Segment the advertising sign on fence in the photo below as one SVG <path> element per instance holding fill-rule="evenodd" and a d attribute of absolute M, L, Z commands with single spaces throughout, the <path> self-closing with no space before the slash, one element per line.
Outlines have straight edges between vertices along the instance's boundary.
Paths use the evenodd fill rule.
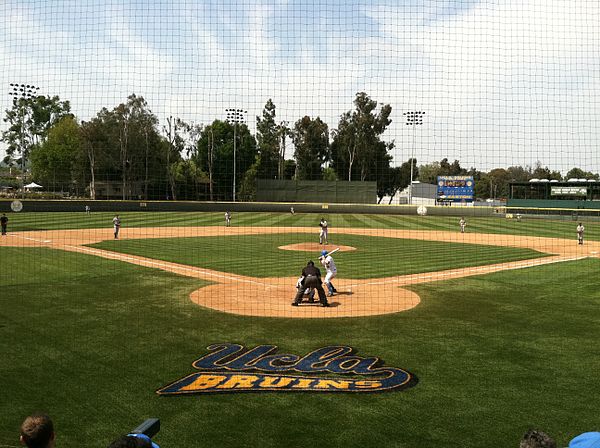
<path fill-rule="evenodd" d="M 437 176 L 437 198 L 438 202 L 472 202 L 474 197 L 474 180 L 472 176 Z"/>
<path fill-rule="evenodd" d="M 571 186 L 556 186 L 558 187 L 552 186 L 550 194 L 552 196 L 576 196 L 587 197 L 587 187 L 583 186 L 584 187 L 576 186 L 577 187 Z"/>

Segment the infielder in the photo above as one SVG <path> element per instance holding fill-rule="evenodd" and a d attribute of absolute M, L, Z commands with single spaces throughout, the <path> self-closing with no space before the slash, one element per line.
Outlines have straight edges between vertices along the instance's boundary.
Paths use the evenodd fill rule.
<path fill-rule="evenodd" d="M 583 245 L 584 239 L 584 234 L 585 228 L 581 222 L 580 222 L 577 227 L 577 233 L 578 243 L 579 245 Z"/>
<path fill-rule="evenodd" d="M 114 239 L 118 239 L 118 237 L 121 225 L 121 221 L 119 217 L 119 215 L 115 215 L 115 216 L 112 221 L 113 222 L 114 234 Z"/>
<path fill-rule="evenodd" d="M 465 229 L 467 224 L 465 218 L 463 217 L 462 216 L 459 222 L 460 227 L 460 231 L 461 233 L 465 233 Z"/>
<path fill-rule="evenodd" d="M 226 211 L 225 214 L 225 219 L 226 227 L 229 227 L 231 222 L 231 215 L 229 211 Z"/>
<path fill-rule="evenodd" d="M 322 244 L 328 244 L 328 225 L 327 221 L 323 218 L 321 218 L 319 225 L 320 226 L 319 243 Z"/>
<path fill-rule="evenodd" d="M 331 255 L 328 255 L 328 251 L 323 250 L 319 259 L 321 263 L 326 269 L 326 276 L 324 282 L 327 287 L 329 292 L 329 296 L 333 296 L 337 291 L 333 285 L 331 281 L 337 274 L 337 269 L 334 261 Z"/>

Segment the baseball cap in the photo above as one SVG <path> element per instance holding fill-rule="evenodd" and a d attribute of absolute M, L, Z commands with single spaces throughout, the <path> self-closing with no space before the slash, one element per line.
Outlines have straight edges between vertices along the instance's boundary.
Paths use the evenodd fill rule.
<path fill-rule="evenodd" d="M 568 446 L 570 448 L 600 448 L 600 432 L 587 432 L 581 434 L 577 436 L 571 440 Z"/>
<path fill-rule="evenodd" d="M 322 250 L 321 254 L 322 256 L 326 256 L 328 253 L 328 251 L 326 250 Z"/>
<path fill-rule="evenodd" d="M 152 448 L 161 448 L 156 443 L 152 442 L 151 438 L 144 434 L 138 433 L 131 433 L 133 434 L 128 434 L 129 437 L 133 437 L 142 439 L 151 443 Z"/>

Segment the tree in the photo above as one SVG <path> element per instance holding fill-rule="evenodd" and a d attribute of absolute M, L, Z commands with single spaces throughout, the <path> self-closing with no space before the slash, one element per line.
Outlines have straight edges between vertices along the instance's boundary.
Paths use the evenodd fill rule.
<path fill-rule="evenodd" d="M 532 177 L 531 169 L 527 165 L 526 167 L 516 166 L 512 166 L 506 169 L 512 182 L 525 182 L 529 181 Z"/>
<path fill-rule="evenodd" d="M 570 170 L 567 173 L 565 177 L 566 180 L 571 179 L 590 179 L 599 180 L 599 176 L 598 173 L 596 173 L 588 172 L 576 167 L 575 167 Z"/>
<path fill-rule="evenodd" d="M 288 122 L 282 121 L 278 126 L 279 145 L 278 174 L 278 179 L 285 179 L 285 166 L 286 162 L 285 155 L 288 137 L 292 138 L 293 136 L 291 129 L 288 126 Z"/>
<path fill-rule="evenodd" d="M 495 168 L 490 171 L 487 175 L 487 179 L 484 180 L 489 181 L 489 189 L 487 189 L 487 195 L 485 191 L 477 190 L 481 192 L 483 197 L 487 196 L 489 198 L 504 198 L 508 197 L 509 193 L 508 186 L 510 179 L 509 174 L 507 170 L 503 168 Z M 485 186 L 487 188 L 487 183 L 486 181 Z M 484 185 L 480 186 L 484 188 Z"/>
<path fill-rule="evenodd" d="M 543 179 L 556 180 L 561 180 L 562 177 L 559 171 L 553 171 L 546 167 L 542 167 L 541 161 L 537 161 L 534 169 L 532 173 L 533 178 Z"/>
<path fill-rule="evenodd" d="M 445 158 L 440 161 L 440 170 L 438 175 L 443 176 L 454 176 L 465 175 L 467 170 L 461 167 L 459 160 L 454 160 L 454 162 L 450 164 L 447 158 Z"/>
<path fill-rule="evenodd" d="M 181 154 L 184 150 L 186 146 L 186 142 L 184 136 L 185 133 L 190 126 L 181 119 L 170 116 L 166 119 L 167 123 L 163 128 L 167 138 L 168 144 L 165 149 L 167 179 L 169 187 L 171 200 L 177 200 L 176 181 L 177 176 L 176 176 L 178 165 L 181 159 Z"/>
<path fill-rule="evenodd" d="M 441 167 L 439 162 L 431 162 L 433 163 L 426 164 L 419 166 L 419 173 L 418 178 L 420 182 L 424 183 L 433 184 L 437 184 L 437 177 L 441 175 Z"/>
<path fill-rule="evenodd" d="M 215 120 L 212 124 L 203 128 L 197 143 L 197 154 L 192 156 L 202 170 L 208 174 L 209 179 L 214 185 L 215 200 L 232 198 L 233 170 L 233 144 L 234 132 L 233 125 L 225 121 Z M 240 181 L 244 178 L 246 172 L 257 160 L 257 154 L 256 141 L 245 124 L 237 124 L 236 172 L 236 185 L 241 185 Z"/>
<path fill-rule="evenodd" d="M 36 97 L 15 99 L 11 109 L 6 109 L 4 121 L 10 126 L 3 132 L 1 140 L 7 145 L 5 162 L 12 164 L 15 160 L 22 166 L 26 166 L 26 161 L 33 146 L 41 143 L 46 139 L 49 129 L 61 119 L 70 113 L 70 105 L 68 101 L 61 101 L 59 97 L 36 96 Z M 19 154 L 19 158 L 15 158 L 15 154 Z"/>
<path fill-rule="evenodd" d="M 389 164 L 392 158 L 389 153 L 394 147 L 394 143 L 386 143 L 381 140 L 381 136 L 385 131 L 391 122 L 389 118 L 392 109 L 390 105 L 383 105 L 377 114 L 376 111 L 378 103 L 370 98 L 365 92 L 359 92 L 354 100 L 355 110 L 346 112 L 341 117 L 337 129 L 333 131 L 333 140 L 331 148 L 332 160 L 332 166 L 340 178 L 346 178 L 350 181 L 356 179 L 363 181 L 372 180 L 382 182 L 389 169 Z"/>
<path fill-rule="evenodd" d="M 276 107 L 270 98 L 263 109 L 262 118 L 257 116 L 257 134 L 256 138 L 258 146 L 258 157 L 257 176 L 261 178 L 272 179 L 278 177 L 280 153 L 280 129 L 275 120 L 276 116 Z"/>
<path fill-rule="evenodd" d="M 83 146 L 86 162 L 82 165 L 89 174 L 82 176 L 90 181 L 90 196 L 96 196 L 96 184 L 99 174 L 103 180 L 113 181 L 120 178 L 122 199 L 131 198 L 135 190 L 136 194 L 143 193 L 144 198 L 157 198 L 165 189 L 160 190 L 158 184 L 164 184 L 166 170 L 166 151 L 168 143 L 157 132 L 158 120 L 148 107 L 144 98 L 133 94 L 129 96 L 126 103 L 119 104 L 112 111 L 104 107 L 90 122 L 82 123 Z"/>
<path fill-rule="evenodd" d="M 417 163 L 416 159 L 410 159 L 402 163 L 400 167 L 390 168 L 388 177 L 387 177 L 386 182 L 382 183 L 381 188 L 378 183 L 378 204 L 382 200 L 384 196 L 390 196 L 389 201 L 390 205 L 397 192 L 404 189 L 410 185 L 411 181 L 411 162 L 413 165 L 413 178 L 419 178 L 419 171 L 420 167 L 417 167 Z"/>
<path fill-rule="evenodd" d="M 296 160 L 296 180 L 318 180 L 322 178 L 322 165 L 329 159 L 329 135 L 328 126 L 318 117 L 314 120 L 306 116 L 296 122 L 292 134 L 292 138 L 295 148 L 294 156 Z"/>
<path fill-rule="evenodd" d="M 43 143 L 35 146 L 31 153 L 31 167 L 34 178 L 46 186 L 52 185 L 53 190 L 70 191 L 73 178 L 73 171 L 82 142 L 80 129 L 78 124 L 72 116 L 65 116 L 49 129 L 47 137 Z"/>
<path fill-rule="evenodd" d="M 338 181 L 339 179 L 334 169 L 330 167 L 328 167 L 323 169 L 322 174 L 322 179 L 326 181 Z"/>

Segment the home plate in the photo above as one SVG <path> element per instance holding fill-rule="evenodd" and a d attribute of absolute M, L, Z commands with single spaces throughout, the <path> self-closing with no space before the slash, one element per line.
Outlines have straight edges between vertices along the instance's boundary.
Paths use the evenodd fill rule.
<path fill-rule="evenodd" d="M 49 240 L 45 240 L 42 242 L 46 243 L 50 243 L 53 241 Z"/>

